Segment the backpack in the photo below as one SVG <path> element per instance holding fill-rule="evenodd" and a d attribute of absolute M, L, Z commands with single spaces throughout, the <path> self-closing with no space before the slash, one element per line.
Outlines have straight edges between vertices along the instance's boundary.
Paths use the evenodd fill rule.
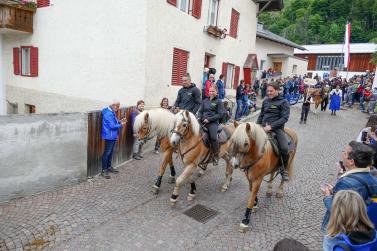
<path fill-rule="evenodd" d="M 361 178 L 356 176 L 357 175 L 348 175 L 347 177 L 353 178 L 366 187 L 368 194 L 368 198 L 366 202 L 367 208 L 367 213 L 369 218 L 376 228 L 377 224 L 377 194 L 372 194 L 369 188 L 367 183 Z"/>

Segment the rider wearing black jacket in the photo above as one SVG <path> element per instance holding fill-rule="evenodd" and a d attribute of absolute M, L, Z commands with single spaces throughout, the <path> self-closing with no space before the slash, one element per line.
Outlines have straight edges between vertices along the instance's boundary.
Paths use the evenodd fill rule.
<path fill-rule="evenodd" d="M 202 104 L 199 110 L 199 119 L 201 123 L 203 123 L 208 130 L 210 140 L 214 155 L 214 165 L 218 165 L 219 151 L 219 145 L 217 137 L 217 133 L 219 122 L 223 114 L 223 103 L 217 96 L 218 93 L 216 85 L 210 86 L 209 94 L 209 98 L 204 99 Z"/>
<path fill-rule="evenodd" d="M 274 83 L 269 83 L 267 89 L 267 94 L 268 98 L 265 99 L 262 104 L 261 112 L 258 118 L 257 123 L 263 126 L 265 131 L 268 132 L 272 131 L 275 132 L 283 162 L 284 168 L 282 172 L 282 176 L 284 181 L 288 181 L 289 179 L 287 168 L 289 159 L 288 142 L 285 134 L 283 130 L 286 122 L 288 121 L 290 113 L 290 108 L 289 104 L 278 92 L 280 88 L 278 84 Z"/>
<path fill-rule="evenodd" d="M 196 84 L 191 83 L 191 79 L 189 74 L 187 74 L 187 76 L 182 77 L 183 87 L 179 90 L 177 98 L 175 104 L 174 103 L 175 108 L 178 108 L 182 110 L 187 110 L 193 113 L 194 114 L 196 114 L 201 104 L 201 99 L 200 90 L 194 85 Z"/>

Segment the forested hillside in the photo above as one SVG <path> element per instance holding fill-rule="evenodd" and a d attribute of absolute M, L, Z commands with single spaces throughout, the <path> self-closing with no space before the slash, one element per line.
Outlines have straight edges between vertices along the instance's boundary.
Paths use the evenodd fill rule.
<path fill-rule="evenodd" d="M 262 13 L 259 17 L 259 22 L 263 23 L 265 28 L 297 43 L 302 44 L 340 43 L 343 43 L 346 21 L 351 22 L 351 43 L 370 42 L 377 42 L 377 0 L 289 0 L 284 2 L 284 9 L 280 12 L 272 12 Z"/>

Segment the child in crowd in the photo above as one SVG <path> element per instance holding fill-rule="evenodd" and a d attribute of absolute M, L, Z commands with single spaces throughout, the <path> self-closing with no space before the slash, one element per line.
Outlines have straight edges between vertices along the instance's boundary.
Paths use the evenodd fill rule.
<path fill-rule="evenodd" d="M 306 124 L 307 118 L 310 108 L 311 100 L 311 96 L 304 95 L 304 99 L 302 107 L 300 123 L 301 125 L 302 123 Z"/>

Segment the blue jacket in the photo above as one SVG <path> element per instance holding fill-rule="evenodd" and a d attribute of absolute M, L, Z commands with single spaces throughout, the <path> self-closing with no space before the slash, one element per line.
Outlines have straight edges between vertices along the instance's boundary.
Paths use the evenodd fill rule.
<path fill-rule="evenodd" d="M 352 244 L 349 237 L 343 233 L 336 236 L 340 239 L 339 240 L 338 242 L 335 246 L 333 250 L 334 251 L 346 251 L 346 250 L 339 246 L 336 245 L 342 243 L 344 243 L 345 244 L 354 251 L 372 251 L 377 250 L 377 232 L 375 231 L 374 230 L 375 234 L 373 240 L 370 241 L 362 244 Z"/>
<path fill-rule="evenodd" d="M 218 90 L 218 97 L 221 101 L 222 100 L 225 98 L 225 88 L 224 83 L 223 81 L 219 79 L 216 83 Z"/>
<path fill-rule="evenodd" d="M 117 139 L 119 130 L 122 126 L 122 124 L 118 121 L 114 112 L 110 107 L 107 107 L 102 110 L 102 139 L 107 140 L 115 140 Z"/>
<path fill-rule="evenodd" d="M 333 198 L 336 193 L 341 190 L 353 190 L 359 193 L 365 201 L 368 199 L 368 192 L 365 186 L 355 179 L 347 176 L 356 176 L 364 180 L 368 185 L 369 189 L 371 193 L 377 193 L 377 178 L 371 175 L 369 171 L 361 172 L 347 173 L 340 178 L 336 183 L 333 189 L 333 194 L 324 198 L 324 204 L 327 210 L 324 217 L 321 229 L 322 231 L 326 231 L 326 229 L 330 216 Z M 369 168 L 365 168 L 366 171 Z"/>

